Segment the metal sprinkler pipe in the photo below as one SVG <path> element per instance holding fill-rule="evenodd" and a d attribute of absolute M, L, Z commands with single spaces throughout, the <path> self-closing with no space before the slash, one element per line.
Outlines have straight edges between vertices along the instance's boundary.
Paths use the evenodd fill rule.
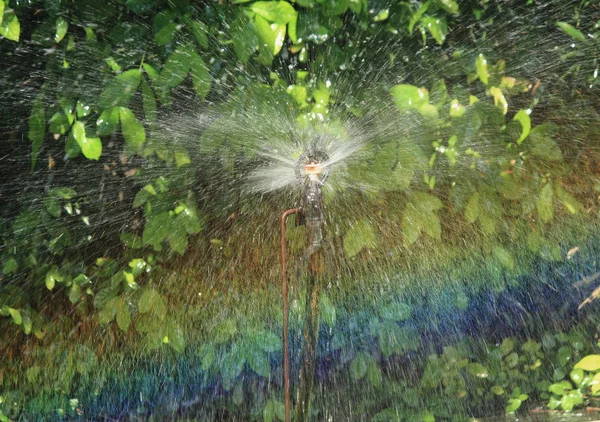
<path fill-rule="evenodd" d="M 328 157 L 322 153 L 316 153 L 311 159 L 307 154 L 301 155 L 296 168 L 296 176 L 305 183 L 301 207 L 287 210 L 281 216 L 282 294 L 283 327 L 284 385 L 285 421 L 291 422 L 291 409 L 289 359 L 289 325 L 287 263 L 286 238 L 286 219 L 293 214 L 298 214 L 297 222 L 306 224 L 308 246 L 304 256 L 309 263 L 309 288 L 307 294 L 308 306 L 312 309 L 318 302 L 318 286 L 316 286 L 316 276 L 320 271 L 320 261 L 316 253 L 321 247 L 323 236 L 322 226 L 324 222 L 321 186 L 327 178 L 329 169 L 316 161 L 315 158 L 325 161 Z M 310 403 L 310 392 L 312 388 L 312 380 L 314 376 L 314 362 L 318 327 L 312 327 L 315 321 L 314 310 L 308 314 L 313 315 L 311 322 L 305 323 L 305 348 L 304 352 L 303 367 L 301 371 L 301 378 L 304 377 L 299 400 L 297 412 L 299 419 L 306 418 Z M 318 326 L 318 315 L 316 315 L 316 323 Z"/>
<path fill-rule="evenodd" d="M 287 268 L 286 257 L 286 221 L 287 217 L 293 214 L 299 213 L 302 210 L 299 208 L 285 210 L 281 217 L 281 246 L 282 268 L 282 296 L 283 318 L 283 343 L 284 365 L 284 390 L 285 412 L 285 421 L 290 422 L 291 418 L 290 376 L 289 373 L 289 342 L 288 337 L 289 333 L 288 322 L 288 288 L 286 266 Z"/>

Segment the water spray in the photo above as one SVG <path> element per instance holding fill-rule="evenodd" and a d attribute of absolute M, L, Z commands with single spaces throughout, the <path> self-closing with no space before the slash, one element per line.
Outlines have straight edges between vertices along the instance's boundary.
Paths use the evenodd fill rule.
<path fill-rule="evenodd" d="M 319 293 L 317 280 L 322 271 L 322 265 L 319 251 L 322 245 L 324 220 L 323 211 L 323 197 L 321 188 L 329 175 L 328 155 L 320 151 L 315 151 L 300 155 L 295 167 L 295 175 L 299 182 L 303 184 L 302 198 L 300 207 L 287 210 L 282 214 L 281 221 L 282 284 L 284 374 L 285 422 L 291 422 L 290 378 L 289 369 L 288 286 L 286 268 L 286 218 L 293 214 L 297 214 L 296 223 L 305 225 L 307 229 L 307 247 L 304 257 L 309 264 L 308 273 L 307 302 L 307 317 L 303 331 L 303 362 L 300 377 L 302 382 L 299 393 L 296 411 L 296 420 L 302 420 L 309 417 L 310 397 L 314 375 L 316 352 L 318 341 L 318 301 Z"/>

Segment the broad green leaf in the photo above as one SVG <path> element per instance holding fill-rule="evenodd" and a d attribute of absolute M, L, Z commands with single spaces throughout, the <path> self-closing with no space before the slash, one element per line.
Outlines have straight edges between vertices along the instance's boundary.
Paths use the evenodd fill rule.
<path fill-rule="evenodd" d="M 558 185 L 556 188 L 556 193 L 559 201 L 560 201 L 570 214 L 576 214 L 580 208 L 582 210 L 582 205 L 571 195 L 565 191 Z"/>
<path fill-rule="evenodd" d="M 506 269 L 513 270 L 515 269 L 516 265 L 513 258 L 509 252 L 505 249 L 501 247 L 497 246 L 493 248 L 493 253 L 496 258 Z"/>
<path fill-rule="evenodd" d="M 394 99 L 396 105 L 400 110 L 415 109 L 419 109 L 420 107 L 429 103 L 429 94 L 426 88 L 418 88 L 417 86 L 402 84 L 393 87 L 390 91 L 390 93 Z"/>
<path fill-rule="evenodd" d="M 271 376 L 271 367 L 267 355 L 262 351 L 254 349 L 247 354 L 247 360 L 250 367 L 254 372 L 263 377 L 267 378 Z"/>
<path fill-rule="evenodd" d="M 531 120 L 529 115 L 531 111 L 522 109 L 515 115 L 514 120 L 520 121 L 522 128 L 522 132 L 520 136 L 517 140 L 517 144 L 521 144 L 528 136 L 531 129 Z"/>
<path fill-rule="evenodd" d="M 348 258 L 352 258 L 365 248 L 372 249 L 377 246 L 377 237 L 374 229 L 371 223 L 366 218 L 352 225 L 344 237 L 344 250 Z"/>
<path fill-rule="evenodd" d="M 600 390 L 600 373 L 596 373 L 592 379 L 589 385 L 591 385 L 591 390 L 593 395 L 598 395 L 598 393 Z"/>
<path fill-rule="evenodd" d="M 12 12 L 8 13 L 4 12 L 2 21 L 0 25 L 0 35 L 12 41 L 18 42 L 20 35 L 20 23 L 16 15 Z"/>
<path fill-rule="evenodd" d="M 191 51 L 185 47 L 178 47 L 168 58 L 160 74 L 159 84 L 167 88 L 173 88 L 179 86 L 186 78 L 190 70 L 190 59 Z"/>
<path fill-rule="evenodd" d="M 249 7 L 253 12 L 271 22 L 278 24 L 286 24 L 291 21 L 296 19 L 297 13 L 293 6 L 289 3 L 285 1 L 256 1 Z"/>
<path fill-rule="evenodd" d="M 570 36 L 574 39 L 578 41 L 586 42 L 586 38 L 584 34 L 580 31 L 568 23 L 564 22 L 557 22 L 557 26 L 566 33 L 566 34 Z"/>
<path fill-rule="evenodd" d="M 570 372 L 570 376 L 571 380 L 575 383 L 576 387 L 581 385 L 584 378 L 584 372 L 582 368 L 577 368 L 575 369 L 574 369 Z"/>
<path fill-rule="evenodd" d="M 446 38 L 448 31 L 446 20 L 442 18 L 438 18 L 430 16 L 426 16 L 421 19 L 422 23 L 425 27 L 428 30 L 439 45 L 443 44 Z"/>
<path fill-rule="evenodd" d="M 595 355 L 594 354 L 586 356 L 577 363 L 574 368 L 576 369 L 580 368 L 586 371 L 594 372 L 600 370 L 600 355 Z"/>
<path fill-rule="evenodd" d="M 117 130 L 119 122 L 119 108 L 115 107 L 111 107 L 111 108 L 104 110 L 99 117 L 96 123 L 96 132 L 98 136 L 104 136 L 109 135 L 113 133 Z"/>
<path fill-rule="evenodd" d="M 169 340 L 169 346 L 178 353 L 182 353 L 185 348 L 185 339 L 184 332 L 182 328 L 179 324 L 172 320 L 168 325 L 167 333 Z"/>
<path fill-rule="evenodd" d="M 284 43 L 286 31 L 286 25 L 284 24 L 271 23 L 261 16 L 255 16 L 255 27 L 258 35 L 263 44 L 259 44 L 259 49 L 266 48 L 266 54 L 276 56 L 280 51 Z"/>
<path fill-rule="evenodd" d="M 59 200 L 54 196 L 47 196 L 44 200 L 44 205 L 49 214 L 56 218 L 60 217 L 61 213 L 61 208 Z"/>
<path fill-rule="evenodd" d="M 221 377 L 222 375 L 223 388 L 227 391 L 231 390 L 237 377 L 239 376 L 243 368 L 245 363 L 245 359 L 242 353 L 236 347 L 231 349 L 228 353 L 226 353 L 222 360 L 220 368 Z"/>
<path fill-rule="evenodd" d="M 207 49 L 208 47 L 208 38 L 207 34 L 208 32 L 208 28 L 203 22 L 199 21 L 195 21 L 188 17 L 186 17 L 185 21 L 187 26 L 190 28 L 195 38 L 198 43 L 202 48 Z"/>
<path fill-rule="evenodd" d="M 18 264 L 17 260 L 13 257 L 5 261 L 3 265 L 3 270 L 2 270 L 4 275 L 15 274 L 18 268 Z"/>
<path fill-rule="evenodd" d="M 170 233 L 172 220 L 171 216 L 167 211 L 159 214 L 149 217 L 143 232 L 143 244 L 148 245 L 159 246 L 162 241 L 165 240 Z"/>
<path fill-rule="evenodd" d="M 231 30 L 231 34 L 234 50 L 237 57 L 242 63 L 246 63 L 250 57 L 259 47 L 259 40 L 254 23 L 244 16 L 240 16 L 230 24 Z"/>
<path fill-rule="evenodd" d="M 412 34 L 414 27 L 421 19 L 424 14 L 428 9 L 430 5 L 430 1 L 427 1 L 420 7 L 418 11 L 411 16 L 408 27 L 409 34 Z"/>
<path fill-rule="evenodd" d="M 156 190 L 155 190 L 153 185 L 152 184 L 148 184 L 145 186 L 139 191 L 136 195 L 134 199 L 133 206 L 133 208 L 137 208 L 143 206 L 150 197 L 156 195 Z"/>
<path fill-rule="evenodd" d="M 358 352 L 350 364 L 350 375 L 354 381 L 358 381 L 366 375 L 368 367 L 369 361 L 372 359 L 371 356 L 364 352 Z"/>
<path fill-rule="evenodd" d="M 325 324 L 332 328 L 335 326 L 336 318 L 336 312 L 335 308 L 327 295 L 323 293 L 321 296 L 319 304 L 320 316 Z"/>
<path fill-rule="evenodd" d="M 56 21 L 56 32 L 54 40 L 56 43 L 60 43 L 65 36 L 67 32 L 69 26 L 67 21 L 61 17 L 59 17 Z"/>
<path fill-rule="evenodd" d="M 4 0 L 0 0 L 0 25 L 2 24 L 4 12 L 5 7 L 5 3 Z"/>
<path fill-rule="evenodd" d="M 552 220 L 554 215 L 554 203 L 553 198 L 552 183 L 547 183 L 542 189 L 536 201 L 536 206 L 540 219 L 544 222 L 548 222 Z"/>
<path fill-rule="evenodd" d="M 263 421 L 266 422 L 274 422 L 275 418 L 276 406 L 275 402 L 273 400 L 269 400 L 266 404 L 263 410 Z"/>
<path fill-rule="evenodd" d="M 381 371 L 375 360 L 371 358 L 368 364 L 367 373 L 367 379 L 370 385 L 376 388 L 381 387 L 382 383 L 382 376 Z"/>
<path fill-rule="evenodd" d="M 116 304 L 116 321 L 118 326 L 122 331 L 127 332 L 129 328 L 131 321 L 131 315 L 129 309 L 129 307 L 123 298 L 119 298 L 118 302 Z"/>
<path fill-rule="evenodd" d="M 28 121 L 29 127 L 28 137 L 32 144 L 31 155 L 31 170 L 34 170 L 39 150 L 44 139 L 46 124 L 45 106 L 41 97 L 40 97 L 33 103 L 32 111 Z"/>
<path fill-rule="evenodd" d="M 81 151 L 85 157 L 89 159 L 98 160 L 102 152 L 102 143 L 100 138 L 87 138 L 85 131 L 85 127 L 83 123 L 79 121 L 76 121 L 73 126 L 72 131 L 74 138 L 81 149 Z"/>
<path fill-rule="evenodd" d="M 182 225 L 178 224 L 173 224 L 171 232 L 169 236 L 169 241 L 171 248 L 181 255 L 183 255 L 187 246 L 188 242 L 187 235 L 185 229 Z"/>
<path fill-rule="evenodd" d="M 508 400 L 508 404 L 506 408 L 506 412 L 510 414 L 515 412 L 521 407 L 522 403 L 522 401 L 518 398 L 512 398 Z"/>
<path fill-rule="evenodd" d="M 124 107 L 119 108 L 119 113 L 121 124 L 121 130 L 127 146 L 129 150 L 137 152 L 146 140 L 146 133 L 144 127 L 131 110 Z"/>
<path fill-rule="evenodd" d="M 56 282 L 60 282 L 64 281 L 64 278 L 60 273 L 57 267 L 53 267 L 53 268 L 49 270 L 46 274 L 45 279 L 45 283 L 48 290 L 52 290 L 55 286 Z"/>
<path fill-rule="evenodd" d="M 156 123 L 157 115 L 157 105 L 154 93 L 148 84 L 145 79 L 142 79 L 141 85 L 142 99 L 142 103 L 144 112 L 145 120 L 150 124 L 150 128 L 153 128 Z"/>
<path fill-rule="evenodd" d="M 98 319 L 99 323 L 104 325 L 110 323 L 114 319 L 117 312 L 117 309 L 119 305 L 119 302 L 123 300 L 121 297 L 117 296 L 108 300 L 98 315 Z"/>
<path fill-rule="evenodd" d="M 454 14 L 458 14 L 459 12 L 459 7 L 458 3 L 454 0 L 437 0 L 437 4 L 440 6 L 449 13 Z"/>
<path fill-rule="evenodd" d="M 483 54 L 479 54 L 477 58 L 476 59 L 476 69 L 477 75 L 483 84 L 487 85 L 489 80 L 489 76 L 488 65 L 487 60 Z"/>
<path fill-rule="evenodd" d="M 472 375 L 479 378 L 487 378 L 489 374 L 487 369 L 481 364 L 480 363 L 472 362 L 474 363 L 469 363 L 466 367 L 468 372 Z"/>
<path fill-rule="evenodd" d="M 140 69 L 131 69 L 120 74 L 112 79 L 106 86 L 100 96 L 99 101 L 99 106 L 104 109 L 107 109 L 111 107 L 126 107 L 129 103 L 133 95 L 137 90 L 141 80 L 141 73 Z"/>
<path fill-rule="evenodd" d="M 50 133 L 55 134 L 65 135 L 69 129 L 71 124 L 68 119 L 64 114 L 60 112 L 56 112 L 49 120 L 49 129 Z"/>
<path fill-rule="evenodd" d="M 9 307 L 8 310 L 12 318 L 14 323 L 17 325 L 21 325 L 22 323 L 22 317 L 20 311 L 16 309 L 12 308 Z"/>
<path fill-rule="evenodd" d="M 203 59 L 199 55 L 194 52 L 190 52 L 189 63 L 190 69 L 192 76 L 193 87 L 198 96 L 202 99 L 206 98 L 206 97 L 210 90 L 211 86 L 211 77 L 208 69 Z"/>

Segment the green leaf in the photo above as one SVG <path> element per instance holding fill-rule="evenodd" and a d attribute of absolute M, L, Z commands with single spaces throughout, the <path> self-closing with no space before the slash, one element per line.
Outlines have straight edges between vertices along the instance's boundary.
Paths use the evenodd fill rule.
<path fill-rule="evenodd" d="M 515 120 L 520 122 L 522 127 L 522 132 L 520 136 L 517 140 L 517 144 L 521 144 L 528 136 L 531 129 L 531 120 L 529 115 L 530 111 L 522 109 L 515 115 L 514 120 Z"/>
<path fill-rule="evenodd" d="M 273 422 L 275 418 L 276 406 L 275 402 L 271 399 L 266 404 L 263 410 L 263 421 L 266 422 Z"/>
<path fill-rule="evenodd" d="M 31 170 L 34 170 L 39 150 L 44 139 L 46 124 L 45 107 L 42 98 L 38 97 L 33 105 L 31 114 L 28 121 L 29 126 L 28 139 L 32 142 L 31 159 Z"/>
<path fill-rule="evenodd" d="M 20 311 L 16 309 L 12 308 L 9 307 L 8 310 L 12 318 L 14 323 L 17 325 L 21 325 L 22 323 L 22 317 Z"/>
<path fill-rule="evenodd" d="M 487 60 L 483 54 L 479 54 L 477 58 L 476 59 L 476 71 L 477 75 L 483 84 L 487 85 L 489 80 L 489 76 L 488 65 Z"/>
<path fill-rule="evenodd" d="M 2 14 L 4 15 L 2 21 L 0 25 L 0 35 L 12 41 L 18 42 L 20 35 L 20 23 L 16 15 L 12 12 L 6 12 L 6 11 Z"/>
<path fill-rule="evenodd" d="M 408 27 L 409 35 L 410 33 L 411 35 L 415 25 L 420 21 L 422 17 L 429 7 L 430 5 L 430 1 L 427 1 L 420 7 L 418 11 L 411 16 Z"/>
<path fill-rule="evenodd" d="M 440 6 L 449 13 L 454 14 L 456 14 L 455 15 L 459 13 L 459 7 L 458 3 L 454 0 L 437 0 L 437 4 Z"/>
<path fill-rule="evenodd" d="M 521 407 L 522 403 L 521 399 L 516 398 L 512 398 L 508 400 L 508 404 L 506 408 L 506 412 L 509 413 L 513 413 Z"/>
<path fill-rule="evenodd" d="M 143 206 L 151 196 L 155 196 L 156 192 L 152 184 L 148 184 L 145 186 L 139 191 L 136 195 L 134 199 L 133 206 L 133 208 L 137 208 Z"/>
<path fill-rule="evenodd" d="M 572 37 L 574 39 L 578 41 L 585 42 L 587 41 L 585 35 L 574 27 L 568 23 L 564 22 L 557 22 L 557 26 L 568 35 Z"/>
<path fill-rule="evenodd" d="M 263 47 L 267 49 L 261 53 L 265 54 L 265 60 L 269 61 L 272 60 L 272 56 L 277 55 L 280 51 L 284 43 L 286 31 L 286 25 L 284 24 L 270 23 L 264 18 L 260 16 L 255 16 L 255 27 L 258 35 L 262 42 L 259 46 L 259 50 L 263 50 Z"/>
<path fill-rule="evenodd" d="M 558 362 L 560 366 L 566 366 L 567 364 L 570 360 L 572 356 L 571 349 L 567 346 L 563 346 L 558 350 L 557 357 L 557 362 Z M 577 365 L 574 367 L 577 368 Z M 586 368 L 581 368 L 584 369 Z"/>
<path fill-rule="evenodd" d="M 600 390 L 600 373 L 596 373 L 592 379 L 589 385 L 591 385 L 591 390 L 593 395 L 598 395 L 598 393 Z"/>
<path fill-rule="evenodd" d="M 375 360 L 371 356 L 371 359 L 368 364 L 367 373 L 367 379 L 370 385 L 376 388 L 381 387 L 382 383 L 382 376 L 381 371 Z"/>
<path fill-rule="evenodd" d="M 96 132 L 98 136 L 104 136 L 113 134 L 117 129 L 119 122 L 119 107 L 112 107 L 103 111 L 96 122 Z"/>
<path fill-rule="evenodd" d="M 483 365 L 479 363 L 473 362 L 474 363 L 469 363 L 466 367 L 467 371 L 472 375 L 478 378 L 487 378 L 489 375 L 488 371 Z"/>
<path fill-rule="evenodd" d="M 60 282 L 64 281 L 64 277 L 60 274 L 58 268 L 56 267 L 51 268 L 46 274 L 45 279 L 45 283 L 48 290 L 52 290 L 55 286 L 56 282 Z"/>
<path fill-rule="evenodd" d="M 67 21 L 61 17 L 59 17 L 56 21 L 56 32 L 54 40 L 56 43 L 60 43 L 65 36 L 67 32 L 69 26 Z"/>
<path fill-rule="evenodd" d="M 586 356 L 582 359 L 575 365 L 575 369 L 582 369 L 586 371 L 594 372 L 600 370 L 600 355 L 593 354 Z"/>
<path fill-rule="evenodd" d="M 12 274 L 16 273 L 16 272 L 18 268 L 18 264 L 15 258 L 13 257 L 4 262 L 3 267 L 3 274 L 6 275 Z"/>
<path fill-rule="evenodd" d="M 160 74 L 159 81 L 159 85 L 169 88 L 173 88 L 179 86 L 186 78 L 190 70 L 190 64 L 189 64 L 191 52 L 187 47 L 178 47 L 168 58 Z"/>
<path fill-rule="evenodd" d="M 573 369 L 570 373 L 570 377 L 571 379 L 575 384 L 575 385 L 579 387 L 581 385 L 584 378 L 584 372 L 582 368 L 575 368 L 577 369 Z"/>
<path fill-rule="evenodd" d="M 249 7 L 253 12 L 271 22 L 278 24 L 285 24 L 296 19 L 297 13 L 293 6 L 289 3 L 285 1 L 256 1 Z"/>
<path fill-rule="evenodd" d="M 493 253 L 495 257 L 506 269 L 513 270 L 515 269 L 516 265 L 513 258 L 509 252 L 505 249 L 499 246 L 493 248 Z"/>
<path fill-rule="evenodd" d="M 429 16 L 426 16 L 421 19 L 422 23 L 427 29 L 439 45 L 441 45 L 444 43 L 448 30 L 446 20 L 442 18 L 438 18 Z"/>
<path fill-rule="evenodd" d="M 385 319 L 386 319 L 398 322 L 405 321 L 410 317 L 412 310 L 411 306 L 405 303 L 401 302 L 394 302 L 387 306 L 382 309 L 380 315 Z"/>
<path fill-rule="evenodd" d="M 123 300 L 121 297 L 117 296 L 108 300 L 98 315 L 98 319 L 99 323 L 103 325 L 110 323 L 114 319 L 117 312 L 117 309 L 119 305 L 119 302 Z"/>
<path fill-rule="evenodd" d="M 141 81 L 141 73 L 140 69 L 131 69 L 120 74 L 112 79 L 106 86 L 100 96 L 99 101 L 99 106 L 104 109 L 107 109 L 111 107 L 125 107 L 129 104 Z"/>
<path fill-rule="evenodd" d="M 144 112 L 145 120 L 150 123 L 151 129 L 156 124 L 157 114 L 157 105 L 154 93 L 148 84 L 145 79 L 142 79 L 141 85 L 142 97 L 142 103 Z"/>
<path fill-rule="evenodd" d="M 320 298 L 319 308 L 320 310 L 320 315 L 324 323 L 328 326 L 332 328 L 335 326 L 336 318 L 336 311 L 328 296 L 324 292 Z"/>
<path fill-rule="evenodd" d="M 122 107 L 118 109 L 121 122 L 121 128 L 128 150 L 137 152 L 146 140 L 146 133 L 143 124 L 139 121 L 131 110 L 127 108 Z"/>
<path fill-rule="evenodd" d="M 237 18 L 230 24 L 231 30 L 231 35 L 235 52 L 237 57 L 242 63 L 246 63 L 250 57 L 259 47 L 259 40 L 254 23 L 242 15 Z"/>
<path fill-rule="evenodd" d="M 540 219 L 544 222 L 548 222 L 552 220 L 554 215 L 554 203 L 553 198 L 552 183 L 547 183 L 542 189 L 536 201 L 536 206 Z"/>
<path fill-rule="evenodd" d="M 5 7 L 5 3 L 4 0 L 0 0 L 0 25 L 2 24 L 4 12 Z"/>
<path fill-rule="evenodd" d="M 369 363 L 372 358 L 371 356 L 364 352 L 358 352 L 352 361 L 350 365 L 350 374 L 353 380 L 356 381 L 362 379 L 366 375 Z"/>
<path fill-rule="evenodd" d="M 353 225 L 348 231 L 344 237 L 344 242 L 343 240 L 345 254 L 349 258 L 356 256 L 359 252 L 365 248 L 374 249 L 377 245 L 377 237 L 374 229 L 369 220 L 363 219 Z"/>
<path fill-rule="evenodd" d="M 259 375 L 267 378 L 271 376 L 271 367 L 268 359 L 266 354 L 259 350 L 254 349 L 249 353 L 247 355 L 247 360 L 249 365 L 251 369 Z"/>
<path fill-rule="evenodd" d="M 426 88 L 418 88 L 417 86 L 402 84 L 393 87 L 390 91 L 390 93 L 394 99 L 397 108 L 401 110 L 417 109 L 429 103 L 429 94 Z"/>
<path fill-rule="evenodd" d="M 148 245 L 159 246 L 161 242 L 167 238 L 170 233 L 172 218 L 168 211 L 149 217 L 143 232 L 143 244 Z"/>
<path fill-rule="evenodd" d="M 63 113 L 57 112 L 49 119 L 49 129 L 50 133 L 55 134 L 65 135 L 68 131 L 70 127 L 71 123 L 70 123 L 68 118 Z"/>
<path fill-rule="evenodd" d="M 203 59 L 199 55 L 194 52 L 191 52 L 189 58 L 189 63 L 190 69 L 192 76 L 193 87 L 198 96 L 202 99 L 205 99 L 209 92 L 211 87 L 211 77 L 208 69 Z"/>
<path fill-rule="evenodd" d="M 44 205 L 49 214 L 56 218 L 60 217 L 61 213 L 61 209 L 59 200 L 56 197 L 52 196 L 47 196 L 44 200 Z"/>
<path fill-rule="evenodd" d="M 129 309 L 129 307 L 123 298 L 119 297 L 116 306 L 116 321 L 118 326 L 122 331 L 127 332 L 129 328 L 131 321 L 131 315 Z"/>
<path fill-rule="evenodd" d="M 167 333 L 169 340 L 169 346 L 178 353 L 183 353 L 185 346 L 185 339 L 184 332 L 181 326 L 172 320 L 168 327 Z"/>
<path fill-rule="evenodd" d="M 98 160 L 102 152 L 102 143 L 100 138 L 87 138 L 85 131 L 85 127 L 83 123 L 79 121 L 76 121 L 73 126 L 72 131 L 74 138 L 81 149 L 81 151 L 85 157 L 89 159 Z"/>
<path fill-rule="evenodd" d="M 202 48 L 207 49 L 208 47 L 208 37 L 207 35 L 208 31 L 208 27 L 202 22 L 193 20 L 188 17 L 186 17 L 185 21 L 187 26 L 190 27 L 193 34 L 195 38 L 198 43 Z"/>

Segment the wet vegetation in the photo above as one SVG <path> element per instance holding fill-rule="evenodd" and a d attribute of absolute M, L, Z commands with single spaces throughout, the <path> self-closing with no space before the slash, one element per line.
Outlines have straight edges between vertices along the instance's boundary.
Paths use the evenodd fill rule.
<path fill-rule="evenodd" d="M 600 177 L 599 116 L 600 5 L 595 1 L 310 0 L 280 1 L 108 0 L 0 0 L 0 197 L 2 201 L 0 233 L 0 420 L 284 420 L 280 242 L 278 230 L 282 211 L 301 205 L 302 191 L 295 164 L 312 147 L 324 154 L 330 173 L 323 186 L 324 224 L 317 287 L 310 285 L 306 265 L 309 225 L 290 219 L 286 233 L 289 263 L 292 400 L 297 401 L 306 320 L 316 321 L 316 365 L 310 410 L 301 420 L 454 421 L 540 409 L 549 414 L 599 406 L 600 384 L 597 304 Z"/>

